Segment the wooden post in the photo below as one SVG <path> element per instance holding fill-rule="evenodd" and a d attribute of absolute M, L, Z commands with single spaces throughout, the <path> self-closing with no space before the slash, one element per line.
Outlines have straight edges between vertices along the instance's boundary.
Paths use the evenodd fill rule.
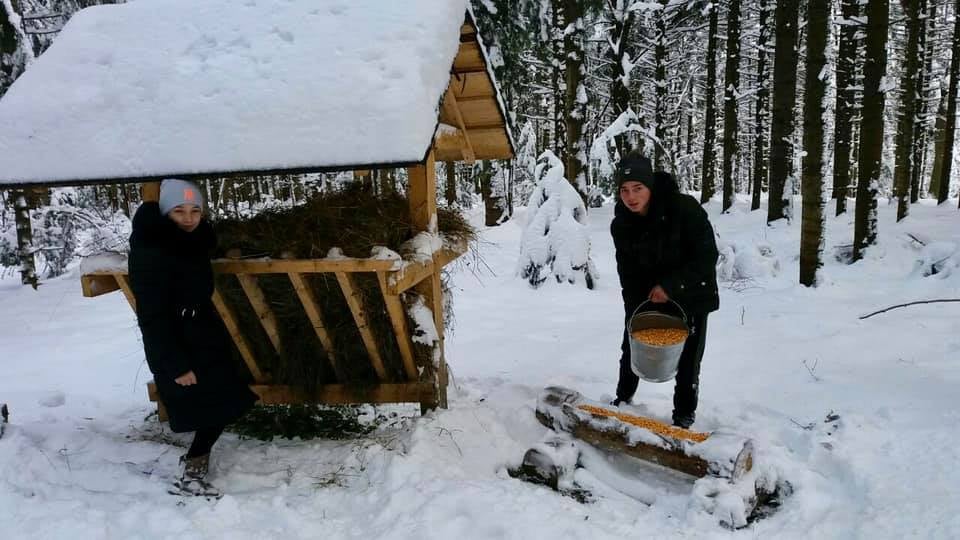
<path fill-rule="evenodd" d="M 143 202 L 158 202 L 160 194 L 160 182 L 149 182 L 141 184 L 141 197 Z"/>
<path fill-rule="evenodd" d="M 432 149 L 427 156 L 424 164 L 408 168 L 409 183 L 408 192 L 411 219 L 415 233 L 423 231 L 437 232 L 436 201 L 436 181 L 434 153 Z M 439 338 L 440 359 L 437 372 L 432 374 L 436 390 L 435 400 L 431 403 L 421 403 L 422 412 L 436 407 L 447 408 L 447 368 L 443 352 L 443 303 L 440 273 L 442 266 L 434 263 L 434 270 L 432 274 L 417 285 L 416 289 L 424 298 L 426 304 L 432 309 Z"/>

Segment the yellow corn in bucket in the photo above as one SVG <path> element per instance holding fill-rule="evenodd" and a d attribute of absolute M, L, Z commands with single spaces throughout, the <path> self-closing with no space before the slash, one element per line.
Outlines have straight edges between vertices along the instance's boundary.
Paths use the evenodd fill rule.
<path fill-rule="evenodd" d="M 637 307 L 630 319 L 627 330 L 629 335 L 631 368 L 633 372 L 643 380 L 651 382 L 663 382 L 673 379 L 676 375 L 681 354 L 687 338 L 690 332 L 683 309 L 675 302 L 671 301 L 681 311 L 682 317 L 654 311 L 640 311 L 640 309 L 650 301 L 645 301 Z"/>

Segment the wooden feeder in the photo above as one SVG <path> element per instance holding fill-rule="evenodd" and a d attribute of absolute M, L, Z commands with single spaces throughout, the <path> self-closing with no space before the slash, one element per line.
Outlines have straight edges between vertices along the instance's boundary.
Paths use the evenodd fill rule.
<path fill-rule="evenodd" d="M 214 273 L 235 275 L 273 346 L 279 348 L 278 322 L 257 279 L 268 274 L 286 274 L 326 353 L 336 380 L 322 385 L 313 392 L 273 383 L 240 327 L 237 316 L 218 290 L 212 300 L 255 383 L 251 387 L 265 404 L 302 403 L 348 404 L 353 403 L 420 403 L 422 410 L 447 406 L 447 367 L 443 353 L 443 301 L 441 289 L 441 270 L 467 250 L 463 244 L 433 253 L 432 260 L 398 261 L 367 258 L 252 260 L 217 259 L 212 262 Z M 313 165 L 260 164 L 254 169 L 215 165 L 202 174 L 187 170 L 157 171 L 147 170 L 135 176 L 127 170 L 110 169 L 73 176 L 58 171 L 46 172 L 40 165 L 20 163 L 15 157 L 0 156 L 0 187 L 22 188 L 39 186 L 119 183 L 140 183 L 144 201 L 159 199 L 159 179 L 171 177 L 199 180 L 214 177 L 349 171 L 361 177 L 373 169 L 407 168 L 409 179 L 407 194 L 411 219 L 416 232 L 436 228 L 436 161 L 450 162 L 513 158 L 513 143 L 502 103 L 472 13 L 462 1 L 465 16 L 459 24 L 459 43 L 454 47 L 444 88 L 436 88 L 440 106 L 433 109 L 434 133 L 418 151 L 419 161 L 386 156 L 372 163 L 338 163 L 339 156 L 309 156 Z M 352 314 L 378 380 L 375 384 L 351 379 L 337 368 L 334 346 L 314 290 L 307 284 L 310 274 L 334 273 Z M 368 322 L 368 308 L 356 289 L 357 273 L 372 273 L 376 276 L 403 365 L 403 380 L 391 380 Z M 411 334 L 401 293 L 416 290 L 431 310 L 440 339 L 435 344 L 439 367 L 420 370 L 415 364 Z M 83 296 L 94 297 L 120 290 L 135 311 L 136 303 L 125 270 L 93 271 L 81 277 Z M 0 136 L 0 145 L 28 145 L 22 131 Z M 15 104 L 0 103 L 0 124 L 7 116 L 16 119 Z M 19 83 L 40 92 L 54 92 L 26 76 Z M 355 141 L 376 149 L 378 145 L 375 134 L 370 140 Z M 158 401 L 153 382 L 148 384 L 149 399 Z M 341 32 L 356 32 L 356 27 L 347 25 Z M 372 3 L 362 9 L 381 10 Z M 158 403 L 162 419 L 165 415 L 162 404 Z M 415 0 L 419 4 L 427 4 L 432 0 Z M 191 18 L 177 15 L 185 22 Z M 457 35 L 448 30 L 443 35 Z"/>

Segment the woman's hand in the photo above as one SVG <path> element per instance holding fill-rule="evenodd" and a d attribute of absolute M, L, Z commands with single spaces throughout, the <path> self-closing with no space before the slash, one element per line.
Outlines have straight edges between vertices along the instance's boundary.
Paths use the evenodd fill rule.
<path fill-rule="evenodd" d="M 667 294 L 661 286 L 657 285 L 651 291 L 648 297 L 649 300 L 655 303 L 664 303 L 670 300 L 669 296 Z"/>
<path fill-rule="evenodd" d="M 197 384 L 197 380 L 195 375 L 192 370 L 174 379 L 176 383 L 182 386 L 188 386 L 192 385 Z"/>

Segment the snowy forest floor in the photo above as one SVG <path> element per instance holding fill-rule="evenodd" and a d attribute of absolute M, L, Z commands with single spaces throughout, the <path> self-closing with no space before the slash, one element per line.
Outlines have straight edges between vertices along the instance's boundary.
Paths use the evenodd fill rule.
<path fill-rule="evenodd" d="M 450 330 L 446 355 L 451 368 L 450 408 L 420 417 L 415 406 L 366 407 L 368 414 L 398 415 L 364 438 L 342 441 L 242 440 L 229 433 L 216 446 L 210 480 L 228 494 L 218 501 L 182 500 L 166 492 L 189 434 L 176 436 L 150 419 L 145 384 L 149 378 L 133 314 L 120 293 L 92 299 L 82 298 L 77 274 L 45 282 L 37 292 L 20 285 L 16 275 L 0 279 L 0 401 L 10 404 L 11 423 L 0 442 L 0 530 L 3 538 L 364 538 L 868 538 L 960 538 L 960 468 L 960 402 L 960 303 L 910 306 L 861 320 L 860 315 L 913 300 L 960 297 L 960 217 L 955 199 L 938 208 L 924 200 L 907 220 L 894 225 L 895 208 L 880 201 L 879 244 L 858 264 L 846 265 L 834 259 L 835 248 L 852 242 L 852 214 L 829 220 L 821 287 L 798 286 L 799 222 L 765 227 L 765 212 L 749 212 L 743 200 L 727 215 L 720 215 L 718 202 L 707 206 L 728 258 L 721 287 L 721 310 L 710 318 L 696 430 L 725 427 L 755 438 L 758 463 L 774 468 L 796 488 L 777 513 L 738 531 L 726 531 L 690 500 L 691 482 L 655 475 L 604 482 L 581 475 L 599 496 L 596 502 L 584 504 L 505 474 L 545 433 L 532 414 L 538 391 L 551 383 L 572 387 L 597 400 L 612 394 L 616 381 L 623 313 L 608 227 L 613 206 L 590 211 L 592 255 L 602 278 L 597 289 L 551 282 L 535 291 L 514 275 L 524 215 L 482 232 L 478 258 L 466 256 L 453 268 L 455 326 Z M 642 383 L 634 401 L 643 413 L 668 420 L 673 385 Z M 659 495 L 650 507 L 623 494 L 652 487 Z M 939 273 L 924 277 L 922 260 L 939 262 Z M 831 411 L 839 421 L 823 422 Z"/>

